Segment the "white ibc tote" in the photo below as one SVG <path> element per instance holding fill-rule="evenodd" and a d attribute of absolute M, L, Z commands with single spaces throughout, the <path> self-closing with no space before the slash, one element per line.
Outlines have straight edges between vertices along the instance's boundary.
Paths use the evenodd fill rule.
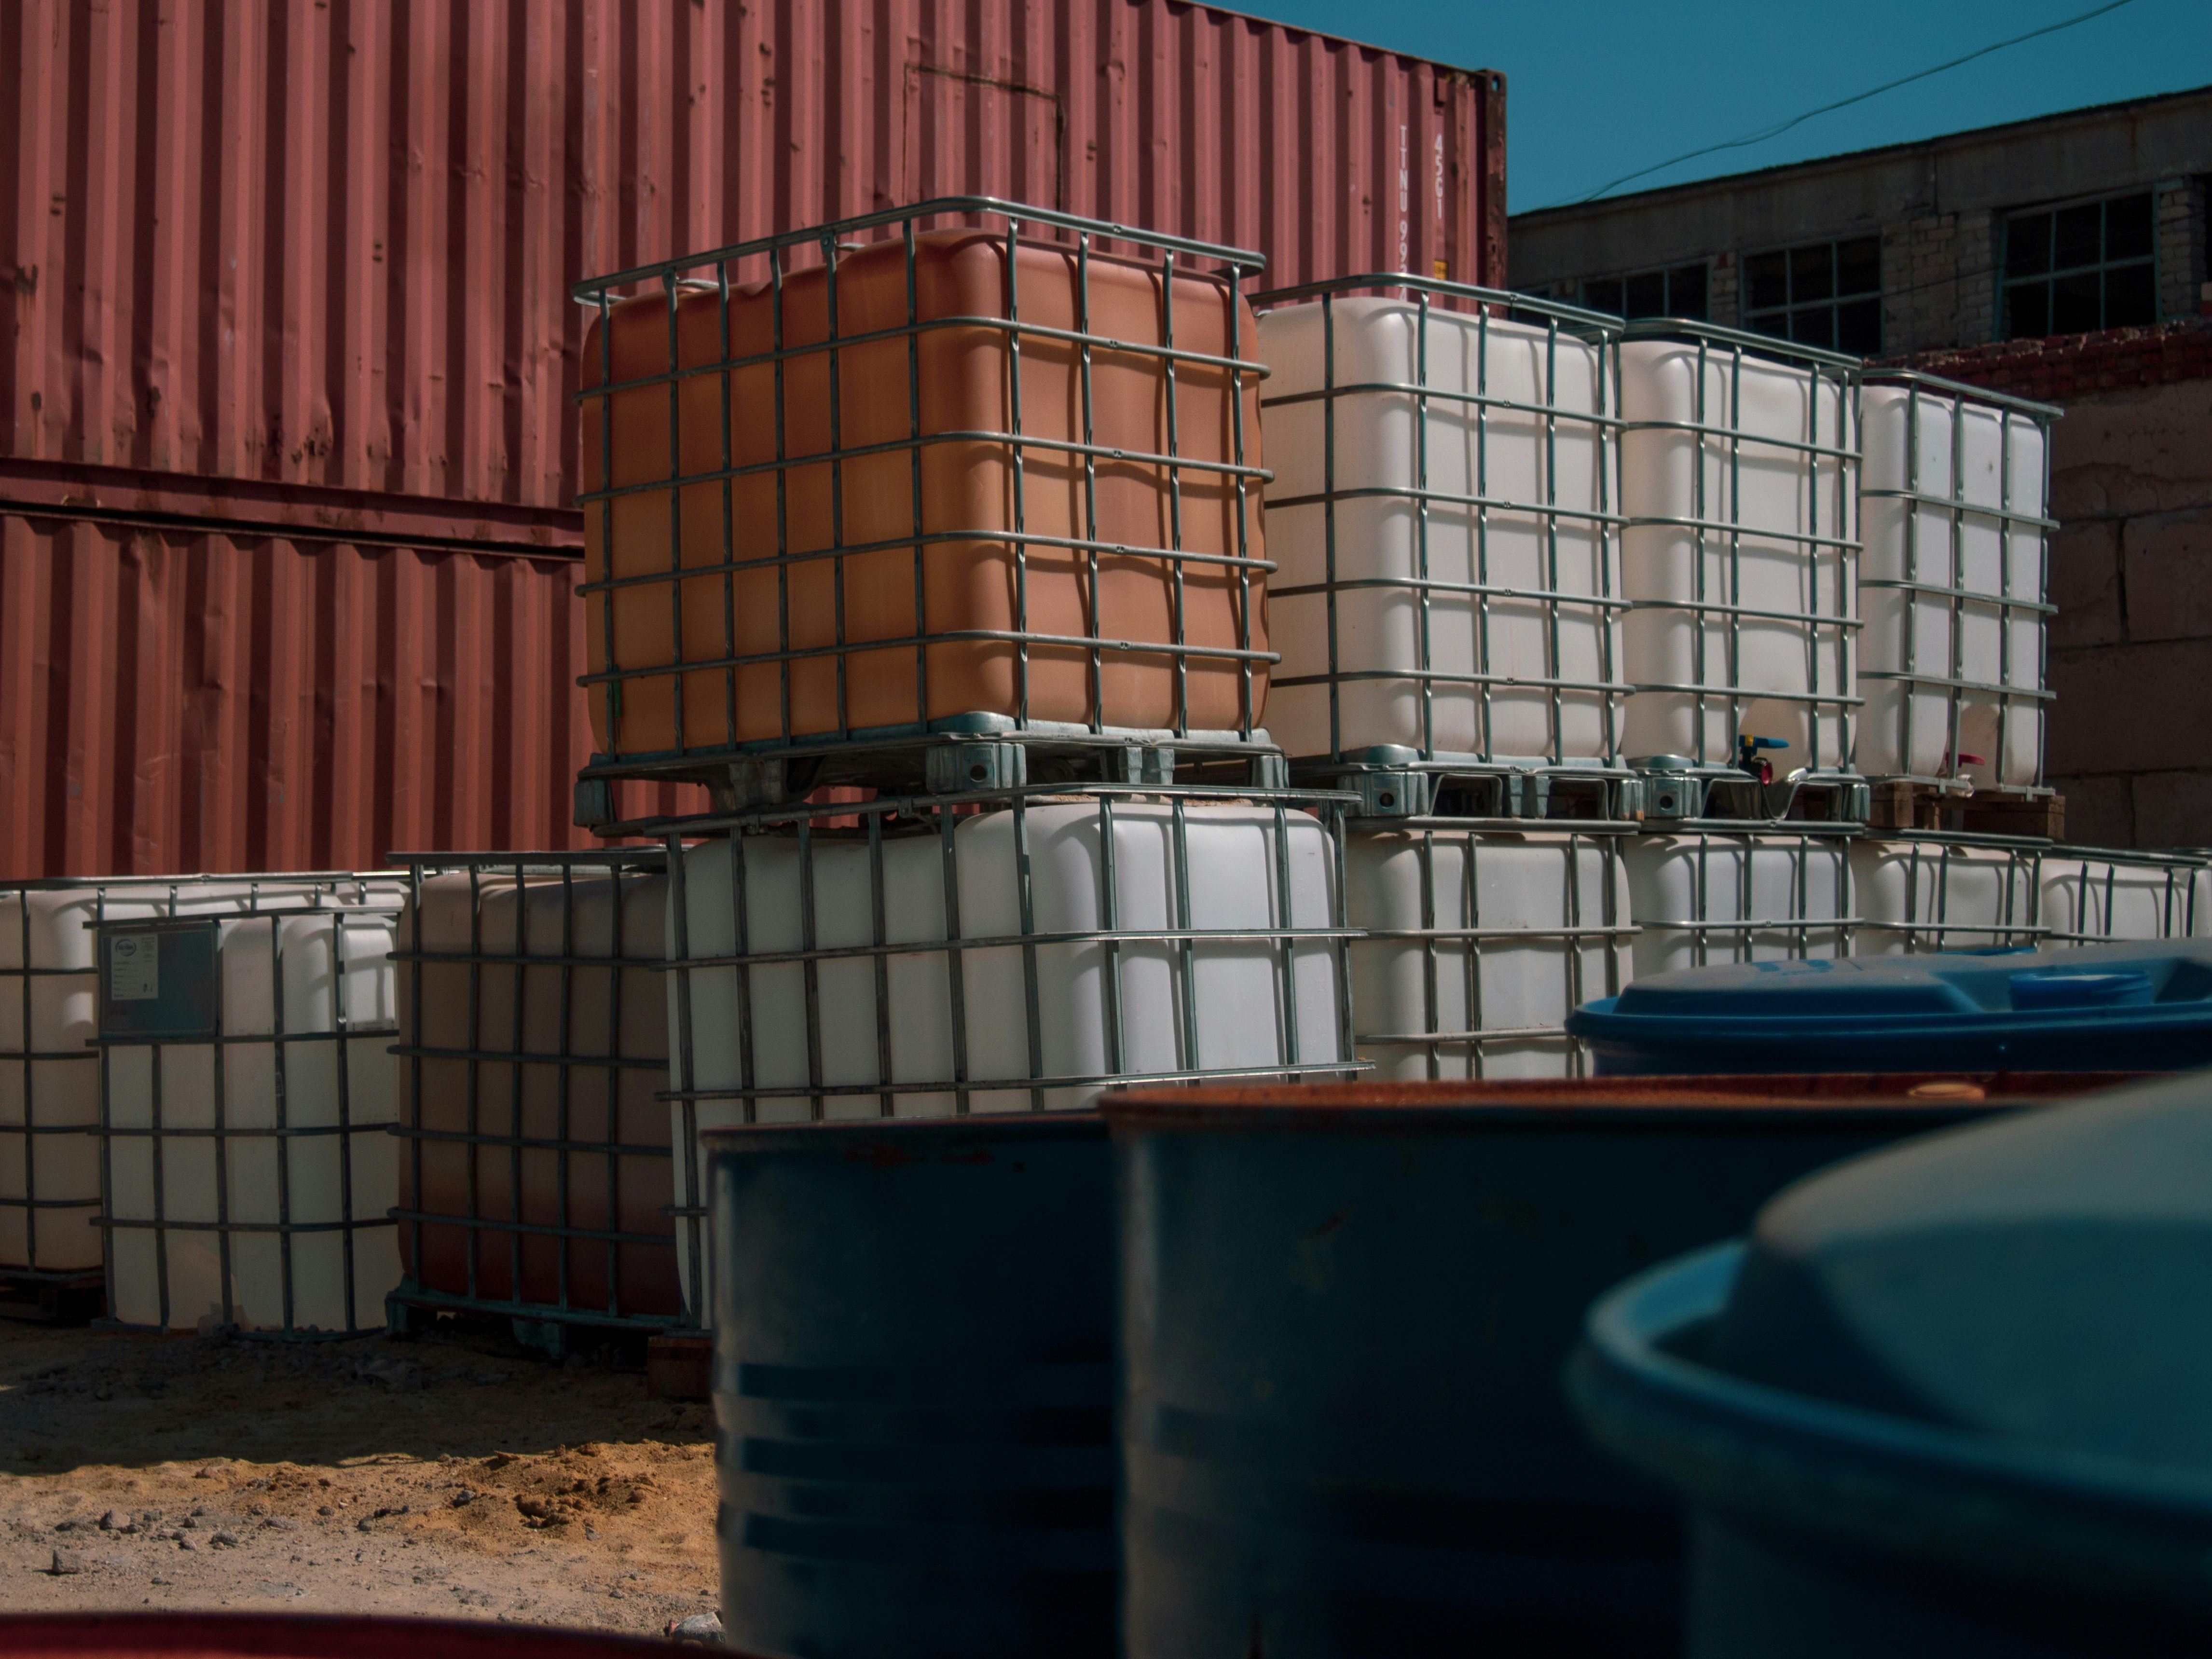
<path fill-rule="evenodd" d="M 1267 489 L 1271 638 L 1282 659 L 1271 680 L 1268 727 L 1291 757 L 1346 758 L 1386 744 L 1437 757 L 1515 764 L 1614 762 L 1620 753 L 1619 542 L 1615 518 L 1618 319 L 1415 276 L 1362 277 L 1259 296 L 1258 353 L 1271 372 L 1262 400 L 1272 483 Z M 1533 321 L 1505 320 L 1498 307 L 1509 302 Z"/>
<path fill-rule="evenodd" d="M 1581 1074 L 1578 1045 L 1565 1033 L 1565 1018 L 1587 1000 L 1618 994 L 1631 975 L 1629 898 L 1619 834 L 1485 834 L 1429 819 L 1385 830 L 1353 829 L 1346 837 L 1347 921 L 1364 934 L 1350 946 L 1356 1052 L 1380 1079 L 1560 1077 Z"/>
<path fill-rule="evenodd" d="M 1849 771 L 1851 758 L 1856 599 L 1857 440 L 1850 376 L 1856 360 L 1708 325 L 1669 321 L 1629 325 L 1621 355 L 1623 573 L 1631 609 L 1624 628 L 1626 678 L 1636 686 L 1627 700 L 1624 746 L 1632 762 L 1665 757 L 1711 767 L 1733 764 L 1741 737 L 1766 737 L 1789 744 L 1776 758 L 1778 773 Z"/>
<path fill-rule="evenodd" d="M 2107 940 L 2146 940 L 2212 936 L 2212 866 L 2200 855 L 2052 847 L 2040 859 L 2040 917 L 2053 942 L 2094 943 Z"/>
<path fill-rule="evenodd" d="M 2041 848 L 2037 845 L 1936 835 L 1856 841 L 1849 854 L 1860 915 L 1853 955 L 1883 956 L 2028 946 L 2048 943 L 2047 930 L 2039 924 Z"/>
<path fill-rule="evenodd" d="M 1851 954 L 1855 921 L 1848 837 L 1835 835 L 1771 832 L 1637 836 L 1625 842 L 1635 975 L 1715 964 L 1844 957 Z"/>
<path fill-rule="evenodd" d="M 397 903 L 227 918 L 109 924 L 100 928 L 102 1135 L 110 1316 L 125 1327 L 337 1336 L 382 1328 L 385 1297 L 401 1277 L 392 1207 L 397 1202 L 398 1060 L 388 1051 L 398 1032 L 392 962 Z"/>
<path fill-rule="evenodd" d="M 1339 1076 L 1349 1071 L 1337 841 L 1292 795 L 1244 802 L 1073 785 L 994 798 L 781 809 L 752 820 L 766 830 L 672 847 L 669 988 L 675 1145 L 696 1145 L 700 1131 L 735 1124 L 1079 1109 L 1119 1082 Z M 710 1307 L 712 1249 L 678 1249 L 689 1305 Z M 693 1295 L 693 1256 L 709 1263 L 709 1287 Z M 859 829 L 816 827 L 856 814 Z"/>
<path fill-rule="evenodd" d="M 0 1279 L 34 1284 L 96 1280 L 101 1264 L 98 1140 L 100 1084 L 94 926 L 101 921 L 228 915 L 391 899 L 398 890 L 392 880 L 324 872 L 250 877 L 187 875 L 37 880 L 0 885 Z"/>
<path fill-rule="evenodd" d="M 1860 396 L 1865 455 L 1863 477 L 1860 674 L 1866 700 L 1859 724 L 1858 768 L 1864 775 L 1986 788 L 2036 789 L 2042 786 L 2048 568 L 2049 425 L 2060 410 L 1918 375 L 1886 374 L 1864 384 Z"/>

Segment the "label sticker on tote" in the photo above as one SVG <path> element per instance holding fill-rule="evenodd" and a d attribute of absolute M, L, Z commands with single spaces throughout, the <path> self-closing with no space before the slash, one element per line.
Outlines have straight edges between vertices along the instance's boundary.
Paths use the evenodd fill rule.
<path fill-rule="evenodd" d="M 159 934 L 150 933 L 116 936 L 110 939 L 109 996 L 113 1002 L 158 1000 L 159 996 Z"/>

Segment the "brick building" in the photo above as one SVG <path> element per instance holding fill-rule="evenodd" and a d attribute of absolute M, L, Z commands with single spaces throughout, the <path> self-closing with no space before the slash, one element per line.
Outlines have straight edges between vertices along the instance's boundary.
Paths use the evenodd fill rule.
<path fill-rule="evenodd" d="M 1520 216 L 1509 222 L 1513 286 L 1630 315 L 1685 315 L 1879 357 L 2064 406 L 2052 443 L 2052 513 L 2065 526 L 2052 545 L 2048 775 L 2066 797 L 2069 839 L 2114 846 L 2212 845 L 2212 317 L 2207 259 L 2208 175 L 2212 175 L 2212 87 Z"/>

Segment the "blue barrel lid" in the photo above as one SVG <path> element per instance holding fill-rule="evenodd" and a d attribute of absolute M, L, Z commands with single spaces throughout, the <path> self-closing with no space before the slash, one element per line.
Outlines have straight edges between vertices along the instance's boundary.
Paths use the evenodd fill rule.
<path fill-rule="evenodd" d="M 2212 1078 L 2190 1075 L 1934 1136 L 1833 1167 L 1779 1194 L 1762 1211 L 1708 1358 L 1738 1377 L 1890 1413 L 2138 1463 L 2212 1472 Z"/>
<path fill-rule="evenodd" d="M 1748 1056 L 1767 1055 L 1783 1069 L 1836 1069 L 1838 1054 L 1849 1069 L 1923 1069 L 1936 1065 L 2154 1070 L 2212 1061 L 2212 939 L 2185 939 L 2035 951 L 1966 951 L 1907 957 L 1761 962 L 1668 971 L 1635 981 L 1618 996 L 1589 1002 L 1569 1018 L 1568 1030 L 1596 1046 L 1603 1070 L 1771 1069 Z M 1822 1043 L 1856 1044 L 1853 1048 L 1820 1052 Z M 2151 1043 L 2154 1049 L 2131 1053 L 2130 1043 Z"/>

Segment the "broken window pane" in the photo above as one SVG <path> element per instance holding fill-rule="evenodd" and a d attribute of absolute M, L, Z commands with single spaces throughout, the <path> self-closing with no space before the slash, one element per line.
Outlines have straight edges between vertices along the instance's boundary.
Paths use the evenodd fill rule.
<path fill-rule="evenodd" d="M 2147 193 L 2112 199 L 2105 204 L 2106 214 L 2104 258 L 2115 261 L 2134 258 L 2149 258 L 2154 249 L 2154 221 L 2151 196 Z"/>
<path fill-rule="evenodd" d="M 1703 319 L 1708 316 L 1707 277 L 1706 266 L 1701 263 L 1676 268 L 1668 274 L 1668 313 L 1678 317 Z"/>
<path fill-rule="evenodd" d="M 1588 308 L 1618 314 L 1623 312 L 1623 285 L 1620 278 L 1589 279 L 1583 283 L 1583 304 Z"/>
<path fill-rule="evenodd" d="M 1875 356 L 1881 349 L 1881 302 L 1877 300 L 1862 300 L 1838 306 L 1836 346 L 1844 351 L 1862 356 Z"/>
<path fill-rule="evenodd" d="M 1838 243 L 1836 249 L 1837 266 L 1836 293 L 1840 296 L 1879 293 L 1881 287 L 1881 244 L 1878 237 L 1867 237 Z"/>
<path fill-rule="evenodd" d="M 1630 318 L 1652 317 L 1667 313 L 1665 273 L 1655 271 L 1633 275 L 1625 279 L 1626 301 L 1623 314 Z"/>
<path fill-rule="evenodd" d="M 2008 338 L 2039 338 L 2052 332 L 2049 325 L 2049 289 L 2047 283 L 2033 283 L 2017 285 L 2008 290 Z"/>
<path fill-rule="evenodd" d="M 1833 293 L 1833 244 L 1820 243 L 1790 250 L 1790 301 L 1793 305 L 1829 298 Z"/>
<path fill-rule="evenodd" d="M 2050 333 L 2062 335 L 2094 331 L 2102 326 L 2100 317 L 2100 274 L 2092 270 L 2059 276 L 2051 283 L 2051 320 Z"/>
<path fill-rule="evenodd" d="M 1786 254 L 1777 252 L 1753 255 L 1744 261 L 1744 269 L 1751 309 L 1760 311 L 1788 303 Z"/>
<path fill-rule="evenodd" d="M 2091 203 L 2061 210 L 2057 213 L 2052 270 L 2061 271 L 2096 265 L 2100 258 L 2101 204 Z"/>
<path fill-rule="evenodd" d="M 2106 273 L 2103 327 L 2109 328 L 2148 325 L 2156 320 L 2156 306 L 2152 265 L 2147 262 L 2111 268 Z"/>
<path fill-rule="evenodd" d="M 2046 214 L 2017 216 L 2008 222 L 2006 233 L 2007 274 L 2014 277 L 2043 274 L 2049 271 L 2052 216 Z"/>
<path fill-rule="evenodd" d="M 1791 313 L 1790 337 L 1801 343 L 1825 348 L 1834 345 L 1834 313 L 1832 307 L 1819 306 L 1796 310 Z"/>

